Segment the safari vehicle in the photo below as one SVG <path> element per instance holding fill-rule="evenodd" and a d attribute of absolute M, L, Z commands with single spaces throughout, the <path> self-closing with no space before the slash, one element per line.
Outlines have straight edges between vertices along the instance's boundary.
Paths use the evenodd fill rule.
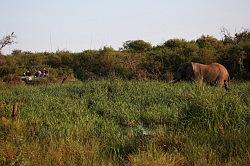
<path fill-rule="evenodd" d="M 35 74 L 31 74 L 33 73 L 29 71 L 24 72 L 20 77 L 22 81 L 23 80 L 26 84 L 33 84 L 37 82 L 46 82 L 46 81 L 48 77 L 48 73 L 46 69 L 45 68 L 41 70 L 35 70 L 35 72 L 33 72 Z"/>

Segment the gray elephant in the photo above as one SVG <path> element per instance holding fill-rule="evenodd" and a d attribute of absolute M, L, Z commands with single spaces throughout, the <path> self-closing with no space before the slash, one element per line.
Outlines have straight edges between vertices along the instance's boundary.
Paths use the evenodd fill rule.
<path fill-rule="evenodd" d="M 182 64 L 181 65 L 177 71 L 177 72 L 174 73 L 174 77 L 172 82 L 177 82 L 181 80 L 197 81 L 198 82 L 202 84 L 204 82 L 205 82 L 212 85 L 217 85 L 221 87 L 224 86 L 227 91 L 228 89 L 229 81 L 230 79 L 229 74 L 226 68 L 222 65 L 218 63 L 213 63 L 208 65 L 197 63 L 191 62 L 187 62 Z"/>

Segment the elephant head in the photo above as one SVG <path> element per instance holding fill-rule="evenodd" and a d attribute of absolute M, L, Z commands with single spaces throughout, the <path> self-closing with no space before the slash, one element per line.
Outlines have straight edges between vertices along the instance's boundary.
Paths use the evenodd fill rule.
<path fill-rule="evenodd" d="M 181 64 L 177 71 L 174 74 L 173 81 L 171 82 L 177 82 L 181 80 L 191 80 L 194 74 L 194 72 L 192 62 L 188 62 Z"/>

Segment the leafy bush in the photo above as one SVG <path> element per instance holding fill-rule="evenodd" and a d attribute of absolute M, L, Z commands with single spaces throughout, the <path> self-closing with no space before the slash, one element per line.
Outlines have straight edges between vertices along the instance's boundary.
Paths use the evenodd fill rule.
<path fill-rule="evenodd" d="M 98 50 L 87 50 L 77 53 L 72 53 L 68 51 L 58 51 L 54 53 L 44 52 L 36 53 L 20 51 L 21 50 L 14 51 L 12 55 L 8 56 L 0 55 L 0 77 L 6 76 L 10 74 L 20 75 L 25 70 L 33 71 L 39 68 L 44 67 L 55 70 L 64 68 L 69 69 L 73 72 L 76 78 L 82 80 L 107 78 L 111 76 L 115 76 L 126 79 L 166 79 L 166 77 L 171 78 L 169 74 L 177 70 L 181 63 L 190 61 L 208 64 L 214 62 L 218 62 L 224 65 L 228 70 L 231 78 L 241 79 L 245 80 L 250 78 L 249 72 L 250 70 L 249 31 L 244 31 L 233 36 L 225 35 L 223 39 L 219 40 L 211 36 L 202 36 L 196 40 L 189 41 L 182 39 L 170 39 L 163 43 L 155 46 L 153 46 L 149 43 L 142 40 L 130 40 L 125 42 L 122 49 L 118 51 L 110 47 L 104 47 Z"/>
<path fill-rule="evenodd" d="M 148 51 L 152 49 L 152 45 L 149 43 L 142 40 L 128 40 L 130 41 L 126 41 L 123 45 L 123 49 L 129 51 L 136 52 L 141 53 L 139 52 L 144 52 Z"/>
<path fill-rule="evenodd" d="M 9 76 L 5 76 L 3 79 L 3 83 L 4 82 L 8 84 L 24 84 L 24 80 L 23 82 L 20 77 L 15 75 L 7 75 Z"/>

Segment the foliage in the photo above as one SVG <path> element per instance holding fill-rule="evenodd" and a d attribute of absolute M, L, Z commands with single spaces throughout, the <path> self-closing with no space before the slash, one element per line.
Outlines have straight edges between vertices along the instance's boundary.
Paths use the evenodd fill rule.
<path fill-rule="evenodd" d="M 151 50 L 152 46 L 151 44 L 142 40 L 130 40 L 126 41 L 123 45 L 123 50 L 126 50 L 134 52 L 145 52 Z"/>
<path fill-rule="evenodd" d="M 171 74 L 178 69 L 181 63 L 192 61 L 207 64 L 215 62 L 218 62 L 224 65 L 228 70 L 231 78 L 246 80 L 250 79 L 250 31 L 243 31 L 231 36 L 225 33 L 223 40 L 218 40 L 212 36 L 204 35 L 196 40 L 189 41 L 182 39 L 170 39 L 159 45 L 153 46 L 149 43 L 142 40 L 131 40 L 124 42 L 122 50 L 116 50 L 111 47 L 106 46 L 98 50 L 86 50 L 78 53 L 74 53 L 67 51 L 58 51 L 53 53 L 45 52 L 32 53 L 19 50 L 14 50 L 10 56 L 6 56 L 0 55 L 0 77 L 8 76 L 12 74 L 19 75 L 27 70 L 34 71 L 40 68 L 46 68 L 50 69 L 55 77 L 60 77 L 68 73 L 55 74 L 56 71 L 65 71 L 70 70 L 75 77 L 80 80 L 97 79 L 112 77 L 114 76 L 126 79 L 144 79 L 167 80 L 171 79 Z"/>

